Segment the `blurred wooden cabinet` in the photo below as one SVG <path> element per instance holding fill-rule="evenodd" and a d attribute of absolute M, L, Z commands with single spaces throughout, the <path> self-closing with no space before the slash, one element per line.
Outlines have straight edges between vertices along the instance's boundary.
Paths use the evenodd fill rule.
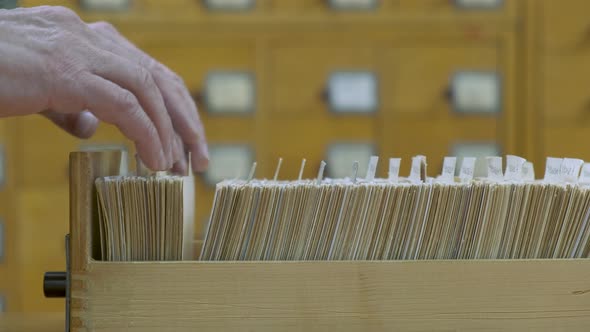
<path fill-rule="evenodd" d="M 581 0 L 555 1 L 530 1 L 530 14 L 531 18 L 529 42 L 531 54 L 536 56 L 529 58 L 531 92 L 527 101 L 530 117 L 526 124 L 532 134 L 531 144 L 535 162 L 541 164 L 546 156 L 582 158 L 590 161 L 590 152 L 583 144 L 590 139 L 590 18 L 587 14 L 590 9 L 590 2 Z"/>
<path fill-rule="evenodd" d="M 543 50 L 548 53 L 567 53 L 579 51 L 586 51 L 590 50 L 590 18 L 587 14 L 590 7 L 589 1 L 579 0 L 556 1 L 548 0 L 543 0 L 539 1 L 533 1 L 531 10 L 533 15 L 538 16 L 538 25 L 535 30 L 537 34 L 538 49 Z"/>
<path fill-rule="evenodd" d="M 470 40 L 457 41 L 450 38 L 446 41 L 439 41 L 440 45 L 434 45 L 418 40 L 407 45 L 385 49 L 380 56 L 383 66 L 380 72 L 383 78 L 383 89 L 389 93 L 383 93 L 383 108 L 380 124 L 380 142 L 386 142 L 383 154 L 387 156 L 399 156 L 407 160 L 419 152 L 429 157 L 430 174 L 434 175 L 441 171 L 443 157 L 453 153 L 456 145 L 475 144 L 496 144 L 499 153 L 516 153 L 514 142 L 514 98 L 506 98 L 506 93 L 516 88 L 510 68 L 507 64 L 515 57 L 515 50 L 510 47 L 511 37 L 500 34 L 493 40 L 474 41 Z M 473 91 L 463 91 L 465 85 L 456 82 L 463 77 L 472 77 L 476 80 L 480 77 L 485 80 L 490 76 L 494 82 L 492 87 L 482 86 Z M 461 108 L 461 97 L 467 93 L 476 105 L 488 103 L 492 109 L 468 106 Z M 409 162 L 402 166 L 402 172 L 409 172 Z"/>

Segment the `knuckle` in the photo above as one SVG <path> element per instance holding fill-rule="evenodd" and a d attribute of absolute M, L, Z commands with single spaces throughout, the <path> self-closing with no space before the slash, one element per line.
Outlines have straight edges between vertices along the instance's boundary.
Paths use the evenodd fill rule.
<path fill-rule="evenodd" d="M 149 71 L 141 67 L 140 66 L 137 70 L 137 77 L 138 83 L 142 86 L 146 86 L 150 88 L 154 88 L 155 87 L 155 83 L 151 74 Z"/>
<path fill-rule="evenodd" d="M 99 30 L 111 33 L 113 33 L 117 32 L 117 30 L 111 23 L 104 21 L 100 21 L 93 23 L 93 26 Z"/>
<path fill-rule="evenodd" d="M 43 9 L 47 12 L 45 12 L 46 15 L 55 19 L 62 21 L 75 21 L 79 20 L 79 19 L 76 13 L 70 9 L 62 6 L 49 6 Z"/>
<path fill-rule="evenodd" d="M 139 63 L 143 66 L 151 71 L 156 73 L 160 72 L 159 63 L 149 56 L 144 55 L 140 57 L 140 59 Z"/>
<path fill-rule="evenodd" d="M 137 109 L 137 101 L 135 97 L 131 92 L 126 91 L 122 92 L 121 92 L 117 98 L 117 103 L 123 110 L 128 111 L 136 111 Z"/>
<path fill-rule="evenodd" d="M 178 84 L 179 85 L 184 87 L 185 83 L 182 77 L 181 77 L 177 74 L 164 65 L 152 59 L 153 63 L 154 63 L 154 67 L 158 72 L 163 74 L 166 78 L 173 82 Z"/>

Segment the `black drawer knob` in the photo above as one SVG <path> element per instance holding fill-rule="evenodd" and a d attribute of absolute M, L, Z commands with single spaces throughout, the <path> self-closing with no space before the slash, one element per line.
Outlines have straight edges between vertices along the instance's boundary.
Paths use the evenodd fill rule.
<path fill-rule="evenodd" d="M 66 294 L 66 279 L 67 277 L 66 272 L 46 272 L 44 275 L 43 288 L 44 292 L 44 296 L 48 298 L 65 298 Z"/>

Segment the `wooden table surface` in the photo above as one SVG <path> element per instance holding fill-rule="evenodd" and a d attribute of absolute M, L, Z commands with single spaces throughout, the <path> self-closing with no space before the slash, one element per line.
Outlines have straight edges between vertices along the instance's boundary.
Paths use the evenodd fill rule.
<path fill-rule="evenodd" d="M 64 332 L 65 328 L 65 313 L 0 313 L 0 332 Z"/>

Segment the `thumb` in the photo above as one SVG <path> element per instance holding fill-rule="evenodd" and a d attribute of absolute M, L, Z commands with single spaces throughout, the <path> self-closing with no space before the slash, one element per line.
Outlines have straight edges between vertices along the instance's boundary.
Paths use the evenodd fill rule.
<path fill-rule="evenodd" d="M 89 112 L 85 111 L 78 113 L 60 113 L 49 110 L 40 113 L 49 119 L 58 126 L 70 134 L 79 138 L 90 138 L 95 132 L 100 121 Z"/>

